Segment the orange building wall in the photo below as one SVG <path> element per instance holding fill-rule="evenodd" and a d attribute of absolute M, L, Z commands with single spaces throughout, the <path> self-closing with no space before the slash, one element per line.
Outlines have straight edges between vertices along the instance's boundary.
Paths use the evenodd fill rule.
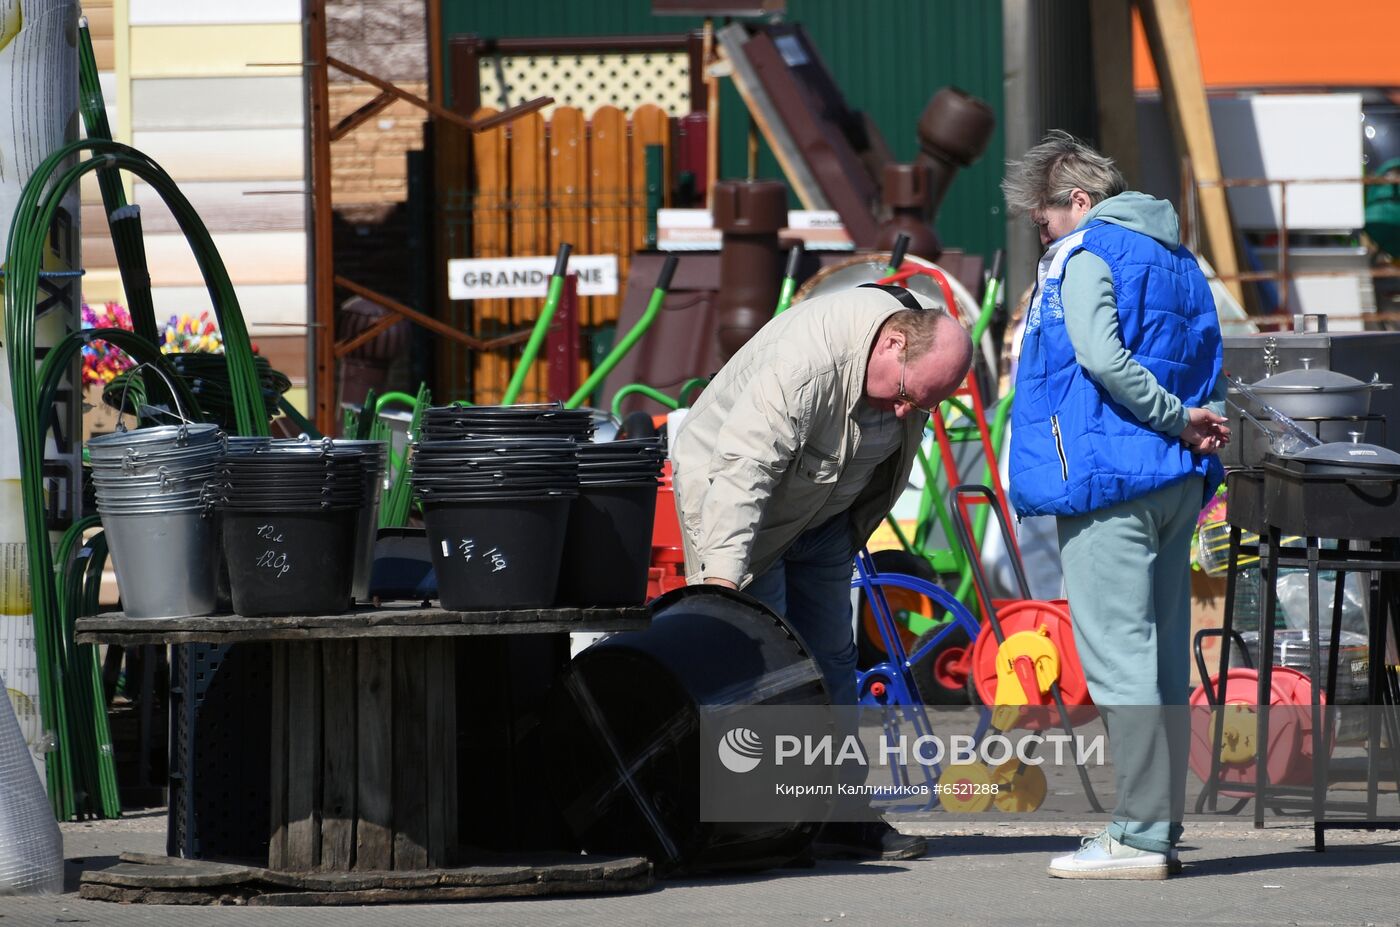
<path fill-rule="evenodd" d="M 1191 6 L 1206 85 L 1210 87 L 1329 86 L 1400 87 L 1400 2 L 1381 0 L 1192 0 Z M 1157 90 L 1158 83 L 1139 18 L 1134 13 L 1134 85 L 1137 90 Z"/>

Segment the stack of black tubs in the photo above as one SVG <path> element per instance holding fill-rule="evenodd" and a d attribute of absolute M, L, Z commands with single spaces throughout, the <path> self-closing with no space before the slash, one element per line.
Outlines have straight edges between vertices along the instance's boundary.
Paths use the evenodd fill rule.
<path fill-rule="evenodd" d="M 337 447 L 334 442 L 278 441 L 252 438 L 231 440 L 220 467 L 215 499 L 222 516 L 222 529 L 234 611 L 242 616 L 339 614 L 349 608 L 356 560 L 357 527 L 370 485 L 364 470 L 376 462 L 357 448 Z"/>
<path fill-rule="evenodd" d="M 586 606 L 633 606 L 645 601 L 658 486 L 665 453 L 660 437 L 578 445 L 580 492 L 569 522 L 558 592 L 559 604 Z"/>
<path fill-rule="evenodd" d="M 566 410 L 557 404 L 431 408 L 425 414 L 420 442 L 414 447 L 412 483 L 421 504 L 442 607 L 454 611 L 550 607 L 554 603 L 570 510 L 579 490 L 578 442 L 587 440 L 593 429 L 592 416 L 587 410 Z"/>

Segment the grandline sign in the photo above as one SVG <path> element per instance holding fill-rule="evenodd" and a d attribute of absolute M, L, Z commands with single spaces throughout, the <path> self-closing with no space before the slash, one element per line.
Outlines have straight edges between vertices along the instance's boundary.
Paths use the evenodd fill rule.
<path fill-rule="evenodd" d="M 448 260 L 447 267 L 450 300 L 464 300 L 494 298 L 545 297 L 549 280 L 556 261 L 554 256 L 462 259 Z M 578 275 L 578 292 L 580 296 L 614 295 L 619 291 L 616 255 L 574 255 L 569 260 L 568 271 Z"/>

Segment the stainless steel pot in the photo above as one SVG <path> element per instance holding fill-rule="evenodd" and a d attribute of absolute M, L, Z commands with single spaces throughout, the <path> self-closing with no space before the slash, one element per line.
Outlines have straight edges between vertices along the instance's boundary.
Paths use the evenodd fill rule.
<path fill-rule="evenodd" d="M 1251 388 L 1263 401 L 1293 419 L 1329 418 L 1360 418 L 1369 415 L 1372 395 L 1377 390 L 1390 388 L 1390 384 L 1377 382 L 1375 377 L 1370 383 L 1329 370 L 1311 368 L 1309 359 L 1303 358 L 1304 367 L 1270 376 L 1251 384 Z M 1325 423 L 1328 433 L 1319 435 L 1323 441 L 1344 441 L 1354 426 L 1347 422 Z"/>

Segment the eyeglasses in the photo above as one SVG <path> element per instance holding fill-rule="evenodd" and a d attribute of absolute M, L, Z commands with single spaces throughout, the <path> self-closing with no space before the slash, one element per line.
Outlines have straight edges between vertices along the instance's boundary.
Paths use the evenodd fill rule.
<path fill-rule="evenodd" d="M 931 416 L 932 411 L 919 405 L 905 390 L 905 372 L 907 364 L 907 358 L 902 358 L 901 363 L 901 376 L 896 400 L 915 410 Z"/>

